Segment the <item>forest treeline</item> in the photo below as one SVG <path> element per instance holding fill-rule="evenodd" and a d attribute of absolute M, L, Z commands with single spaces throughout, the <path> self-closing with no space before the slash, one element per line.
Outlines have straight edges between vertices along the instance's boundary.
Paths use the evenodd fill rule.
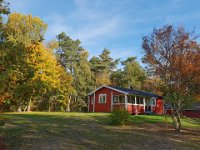
<path fill-rule="evenodd" d="M 44 38 L 48 25 L 43 22 L 40 18 L 29 15 L 25 15 L 18 13 L 10 13 L 9 9 L 9 5 L 2 1 L 0 1 L 1 9 L 1 22 L 0 65 L 0 103 L 2 111 L 26 111 L 35 110 L 40 111 L 44 110 L 49 111 L 85 111 L 87 107 L 87 94 L 95 88 L 104 84 L 109 85 L 121 86 L 129 88 L 143 89 L 150 88 L 144 85 L 150 83 L 147 79 L 147 74 L 139 64 L 134 56 L 131 56 L 124 61 L 120 61 L 120 59 L 114 59 L 110 56 L 110 52 L 108 49 L 104 48 L 99 56 L 94 56 L 90 59 L 88 58 L 89 54 L 87 50 L 80 46 L 81 42 L 80 40 L 73 40 L 70 36 L 63 32 L 56 36 L 55 39 L 47 43 Z M 118 70 L 117 66 L 120 62 L 124 68 Z"/>
<path fill-rule="evenodd" d="M 130 56 L 124 61 L 112 58 L 110 50 L 106 48 L 102 49 L 101 54 L 90 58 L 88 51 L 81 46 L 81 41 L 77 39 L 73 39 L 66 33 L 63 32 L 56 36 L 54 40 L 46 42 L 44 38 L 48 25 L 39 18 L 31 15 L 25 15 L 18 13 L 10 13 L 9 5 L 2 0 L 0 0 L 0 94 L 0 107 L 1 111 L 28 111 L 32 110 L 41 111 L 87 111 L 87 94 L 95 88 L 105 84 L 148 91 L 163 95 L 166 101 L 176 110 L 174 116 L 176 122 L 180 116 L 180 111 L 191 103 L 200 90 L 200 45 L 194 32 L 188 32 L 182 27 L 175 27 L 171 25 L 166 25 L 159 29 L 154 29 L 150 35 L 143 37 L 141 45 L 144 53 L 142 60 L 146 64 L 147 68 L 143 69 L 136 60 L 136 56 Z M 118 68 L 119 63 L 122 67 Z"/>

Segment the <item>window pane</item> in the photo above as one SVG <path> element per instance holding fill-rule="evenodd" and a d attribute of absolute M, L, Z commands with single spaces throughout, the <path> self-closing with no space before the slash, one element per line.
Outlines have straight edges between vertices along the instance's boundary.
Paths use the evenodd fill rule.
<path fill-rule="evenodd" d="M 103 97 L 102 101 L 104 101 L 101 103 L 105 103 L 106 102 L 105 98 L 106 100 L 106 96 L 104 94 Z"/>
<path fill-rule="evenodd" d="M 156 105 L 156 103 L 154 102 L 156 102 L 154 98 L 151 98 L 150 101 L 151 106 L 152 105 Z"/>
<path fill-rule="evenodd" d="M 153 100 L 153 105 L 156 105 L 156 99 Z"/>
<path fill-rule="evenodd" d="M 140 104 L 140 97 L 137 96 L 136 98 L 137 104 Z"/>
<path fill-rule="evenodd" d="M 102 95 L 100 95 L 100 103 L 102 103 Z"/>
<path fill-rule="evenodd" d="M 106 95 L 100 95 L 99 98 L 99 103 L 106 103 Z"/>
<path fill-rule="evenodd" d="M 131 96 L 132 102 L 133 105 L 135 102 L 135 96 Z"/>
<path fill-rule="evenodd" d="M 118 103 L 118 96 L 113 96 L 113 103 Z"/>
<path fill-rule="evenodd" d="M 145 104 L 148 105 L 150 105 L 150 99 L 148 98 L 145 99 Z"/>
<path fill-rule="evenodd" d="M 127 97 L 128 99 L 128 103 L 132 103 L 132 96 L 128 95 Z"/>
<path fill-rule="evenodd" d="M 121 95 L 119 97 L 119 103 L 124 103 L 125 101 L 125 96 Z"/>
<path fill-rule="evenodd" d="M 143 97 L 140 97 L 140 104 L 144 104 L 144 102 Z"/>

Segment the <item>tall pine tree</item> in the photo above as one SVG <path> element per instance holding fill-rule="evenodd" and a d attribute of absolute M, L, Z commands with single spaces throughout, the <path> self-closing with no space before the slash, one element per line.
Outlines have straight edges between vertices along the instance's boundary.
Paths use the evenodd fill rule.
<path fill-rule="evenodd" d="M 86 98 L 87 94 L 91 89 L 89 83 L 90 85 L 91 79 L 91 73 L 90 66 L 88 60 L 88 52 L 80 46 L 81 42 L 78 40 L 73 40 L 63 32 L 57 36 L 59 46 L 56 53 L 59 57 L 59 60 L 61 63 L 65 68 L 66 72 L 68 72 L 73 76 L 73 80 L 72 85 L 75 89 L 71 96 L 71 111 L 79 111 L 83 108 L 86 107 Z M 70 107 L 68 104 L 68 111 L 70 111 Z"/>
<path fill-rule="evenodd" d="M 110 79 L 111 72 L 115 69 L 117 64 L 118 64 L 119 60 L 114 60 L 110 55 L 110 51 L 107 49 L 105 49 L 101 52 L 103 53 L 98 56 L 100 57 L 92 57 L 90 61 L 91 67 L 91 69 L 94 75 L 93 78 L 95 85 L 95 87 L 97 87 L 104 84 L 108 85 L 111 84 Z"/>

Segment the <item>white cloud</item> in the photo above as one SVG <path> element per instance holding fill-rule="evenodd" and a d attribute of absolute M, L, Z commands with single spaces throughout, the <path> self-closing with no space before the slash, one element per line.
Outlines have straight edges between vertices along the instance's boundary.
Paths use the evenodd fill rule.
<path fill-rule="evenodd" d="M 48 23 L 48 27 L 46 35 L 46 39 L 48 40 L 57 37 L 55 36 L 62 32 L 64 32 L 68 33 L 72 31 L 73 29 L 65 22 L 67 22 L 67 18 L 63 15 L 55 14 L 56 13 L 52 14 L 44 18 L 44 21 Z"/>
<path fill-rule="evenodd" d="M 45 19 L 45 20 L 49 25 L 47 33 L 47 39 L 54 37 L 58 34 L 63 31 L 67 33 L 68 35 L 74 39 L 80 39 L 80 40 L 85 47 L 89 46 L 94 45 L 101 42 L 103 40 L 112 38 L 116 38 L 119 33 L 122 26 L 121 21 L 122 23 L 122 19 L 119 14 L 118 16 L 117 14 L 111 16 L 106 12 L 101 11 L 101 9 L 97 9 L 96 7 L 100 8 L 99 7 L 99 5 L 103 4 L 102 1 L 74 0 L 75 8 L 73 11 L 63 14 L 56 13 L 50 14 Z"/>
<path fill-rule="evenodd" d="M 111 50 L 111 56 L 115 58 L 122 58 L 124 59 L 129 56 L 137 56 L 141 58 L 142 54 L 139 48 L 137 52 L 135 47 L 139 47 L 140 47 L 142 35 L 145 35 L 150 33 L 154 27 L 160 26 L 166 23 L 179 23 L 198 22 L 193 20 L 199 20 L 199 9 L 191 10 L 185 9 L 187 4 L 185 0 L 172 0 L 161 2 L 153 1 L 147 4 L 146 0 L 125 0 L 121 1 L 109 0 L 68 0 L 70 1 L 59 0 L 56 4 L 54 0 L 49 0 L 48 2 L 39 0 L 8 0 L 12 6 L 12 10 L 27 14 L 27 13 L 31 13 L 34 15 L 38 15 L 48 24 L 48 28 L 46 38 L 48 40 L 52 39 L 62 31 L 66 32 L 68 35 L 74 39 L 80 39 L 84 48 L 88 49 L 91 55 L 99 55 L 104 47 L 105 47 Z M 42 6 L 41 4 L 46 4 L 46 6 Z"/>
<path fill-rule="evenodd" d="M 71 37 L 75 39 L 79 39 L 84 43 L 86 43 L 90 45 L 90 42 L 94 42 L 97 41 L 102 38 L 106 38 L 115 36 L 118 30 L 119 28 L 120 30 L 120 18 L 116 17 L 99 21 L 96 21 L 92 23 L 80 24 L 77 26 L 69 25 L 70 23 L 70 18 L 69 18 L 66 16 L 61 15 L 57 14 L 54 14 L 49 16 L 44 19 L 49 25 L 48 28 L 47 35 L 48 39 L 49 37 L 51 38 L 56 35 L 63 31 L 70 35 Z M 78 15 L 77 18 L 78 20 Z"/>
<path fill-rule="evenodd" d="M 120 27 L 120 19 L 116 17 L 112 18 L 108 20 L 106 20 L 99 22 L 95 22 L 94 24 L 90 24 L 83 26 L 83 28 L 78 29 L 80 30 L 75 31 L 73 36 L 81 39 L 81 41 L 86 42 L 94 41 L 99 39 L 103 37 L 106 38 L 110 36 L 110 37 L 116 35 L 116 33 Z"/>

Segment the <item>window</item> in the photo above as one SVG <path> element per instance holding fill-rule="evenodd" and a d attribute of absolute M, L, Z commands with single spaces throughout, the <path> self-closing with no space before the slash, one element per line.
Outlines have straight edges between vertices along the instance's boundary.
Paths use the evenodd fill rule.
<path fill-rule="evenodd" d="M 127 96 L 128 100 L 128 103 L 134 104 L 135 102 L 135 97 L 131 95 L 129 95 Z"/>
<path fill-rule="evenodd" d="M 120 96 L 115 95 L 114 97 L 113 95 L 113 103 L 125 103 L 125 96 L 123 95 L 118 95 Z"/>
<path fill-rule="evenodd" d="M 119 103 L 125 103 L 125 96 L 124 95 L 120 95 L 119 98 Z"/>
<path fill-rule="evenodd" d="M 156 105 L 156 99 L 153 99 L 153 105 Z"/>
<path fill-rule="evenodd" d="M 113 96 L 113 103 L 118 103 L 119 101 L 119 96 Z"/>
<path fill-rule="evenodd" d="M 106 103 L 106 94 L 100 94 L 99 97 L 99 103 Z"/>
<path fill-rule="evenodd" d="M 137 96 L 136 99 L 136 104 L 140 104 L 140 97 Z"/>
<path fill-rule="evenodd" d="M 144 104 L 143 97 L 141 97 L 137 96 L 136 102 L 138 103 L 136 104 Z"/>
<path fill-rule="evenodd" d="M 132 98 L 133 104 L 136 104 L 137 102 L 136 100 L 135 102 L 136 96 L 133 96 Z"/>
<path fill-rule="evenodd" d="M 151 104 L 150 98 L 146 98 L 145 101 L 145 105 L 150 106 L 148 105 L 152 105 Z"/>
<path fill-rule="evenodd" d="M 140 104 L 144 104 L 144 102 L 143 97 L 140 97 Z"/>
<path fill-rule="evenodd" d="M 127 96 L 128 102 L 128 103 L 132 103 L 132 100 L 130 95 Z"/>
<path fill-rule="evenodd" d="M 156 99 L 155 98 L 151 98 L 150 102 L 152 106 L 153 105 L 156 105 Z"/>

